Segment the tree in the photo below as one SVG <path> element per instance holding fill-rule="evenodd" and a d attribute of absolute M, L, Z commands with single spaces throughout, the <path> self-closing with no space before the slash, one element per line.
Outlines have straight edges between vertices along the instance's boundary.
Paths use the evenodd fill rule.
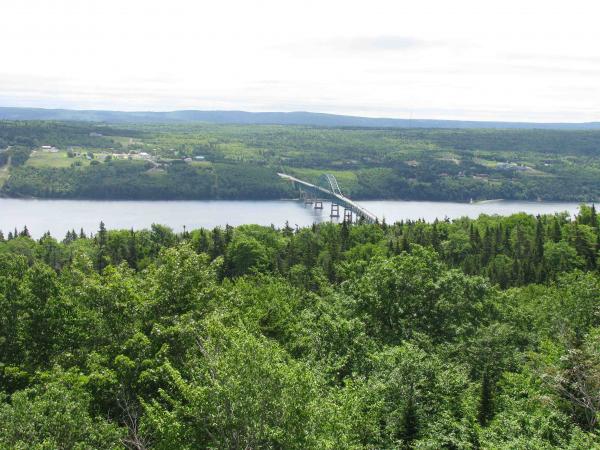
<path fill-rule="evenodd" d="M 485 370 L 481 381 L 481 391 L 479 403 L 478 416 L 478 420 L 481 425 L 485 426 L 493 416 L 493 410 L 492 383 L 488 374 L 487 370 Z"/>
<path fill-rule="evenodd" d="M 227 248 L 226 255 L 227 275 L 234 277 L 243 275 L 253 270 L 264 271 L 269 263 L 269 259 L 266 248 L 257 240 L 252 237 L 241 234 L 236 234 Z"/>
<path fill-rule="evenodd" d="M 410 255 L 404 254 L 388 259 L 374 259 L 361 277 L 347 285 L 347 292 L 354 300 L 353 306 L 355 314 L 364 316 L 373 335 L 385 342 L 398 343 L 410 338 L 414 333 L 425 333 L 433 339 L 450 340 L 458 336 L 472 332 L 478 322 L 485 319 L 481 314 L 481 310 L 487 302 L 489 287 L 483 279 L 473 277 L 469 278 L 456 271 L 446 269 L 436 253 L 417 246 Z"/>
<path fill-rule="evenodd" d="M 97 244 L 98 246 L 96 267 L 98 271 L 102 271 L 108 263 L 107 239 L 107 231 L 104 224 L 101 220 L 99 230 L 97 234 Z"/>
<path fill-rule="evenodd" d="M 564 241 L 557 242 L 549 241 L 544 244 L 544 265 L 550 278 L 555 278 L 559 275 L 576 269 L 580 269 L 585 266 L 585 262 L 582 257 L 579 256 L 575 248 L 574 248 Z"/>
<path fill-rule="evenodd" d="M 145 411 L 143 430 L 156 436 L 155 449 L 181 448 L 187 446 L 198 448 L 280 448 L 301 449 L 314 447 L 315 431 L 319 429 L 311 412 L 312 405 L 317 399 L 317 381 L 303 364 L 292 360 L 276 345 L 263 338 L 253 336 L 238 329 L 229 329 L 214 321 L 205 324 L 206 331 L 196 336 L 194 368 L 189 378 L 168 363 L 163 367 L 170 383 L 162 394 L 163 401 L 156 399 L 144 403 Z"/>
<path fill-rule="evenodd" d="M 600 328 L 595 328 L 587 335 L 581 348 L 569 348 L 561 358 L 557 366 L 547 368 L 544 378 L 555 391 L 569 402 L 572 414 L 577 422 L 585 429 L 589 431 L 596 431 L 600 412 Z"/>
<path fill-rule="evenodd" d="M 85 390 L 86 378 L 74 372 L 64 372 L 57 367 L 52 375 L 44 374 L 45 382 L 31 388 L 13 393 L 9 403 L 0 402 L 0 448 L 83 448 L 112 449 L 120 447 L 123 433 L 116 425 L 90 413 L 91 397 Z"/>

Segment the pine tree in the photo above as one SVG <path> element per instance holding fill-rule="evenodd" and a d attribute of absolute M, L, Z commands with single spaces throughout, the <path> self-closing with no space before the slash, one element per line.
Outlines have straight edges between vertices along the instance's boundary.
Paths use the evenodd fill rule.
<path fill-rule="evenodd" d="M 395 254 L 394 249 L 394 241 L 391 239 L 389 239 L 387 243 L 387 255 L 388 257 L 393 255 Z"/>
<path fill-rule="evenodd" d="M 137 258 L 138 260 L 136 241 L 136 236 L 135 232 L 132 227 L 130 231 L 128 242 L 128 262 L 130 267 L 137 269 Z"/>
<path fill-rule="evenodd" d="M 204 229 L 200 229 L 200 232 L 198 244 L 198 253 L 207 253 L 209 249 L 209 240 L 207 234 L 207 233 Z"/>
<path fill-rule="evenodd" d="M 481 237 L 477 228 L 471 222 L 470 227 L 470 241 L 473 252 L 475 254 L 479 253 L 479 251 L 481 247 Z"/>
<path fill-rule="evenodd" d="M 494 256 L 493 251 L 494 244 L 492 240 L 492 233 L 489 227 L 486 227 L 482 243 L 482 263 L 485 267 Z"/>
<path fill-rule="evenodd" d="M 504 235 L 502 223 L 500 223 L 495 229 L 495 247 L 494 249 L 496 254 L 500 254 L 504 252 Z"/>
<path fill-rule="evenodd" d="M 30 238 L 31 236 L 28 229 L 26 225 L 25 225 L 22 231 L 22 232 L 18 235 L 22 237 L 26 237 Z"/>
<path fill-rule="evenodd" d="M 434 249 L 439 252 L 440 248 L 440 237 L 438 232 L 437 223 L 438 223 L 437 218 L 432 225 L 431 234 L 431 244 Z"/>
<path fill-rule="evenodd" d="M 561 228 L 561 226 L 557 217 L 555 216 L 554 215 L 552 230 L 552 241 L 556 243 L 560 241 L 562 237 Z"/>
<path fill-rule="evenodd" d="M 289 223 L 290 222 L 286 220 L 284 228 L 282 230 L 283 235 L 287 237 L 289 237 L 293 234 L 293 230 L 290 226 Z"/>
<path fill-rule="evenodd" d="M 511 253 L 512 248 L 510 234 L 511 236 L 511 229 L 507 226 L 504 230 L 503 247 L 503 251 L 507 254 Z"/>
<path fill-rule="evenodd" d="M 347 221 L 343 221 L 341 227 L 340 231 L 340 235 L 342 251 L 343 251 L 347 250 L 349 241 L 349 225 Z"/>
<path fill-rule="evenodd" d="M 224 254 L 225 244 L 224 240 L 223 233 L 219 227 L 215 227 L 212 232 L 212 239 L 211 258 L 214 259 Z"/>
<path fill-rule="evenodd" d="M 542 263 L 544 252 L 544 230 L 542 220 L 538 214 L 537 218 L 535 236 L 535 245 L 533 258 L 534 262 L 538 265 Z"/>
<path fill-rule="evenodd" d="M 233 237 L 234 228 L 231 226 L 227 224 L 226 223 L 225 230 L 225 235 L 224 237 L 226 247 L 231 241 L 232 241 Z"/>
<path fill-rule="evenodd" d="M 408 396 L 408 401 L 402 416 L 401 431 L 401 437 L 405 448 L 408 449 L 412 448 L 412 443 L 417 439 L 419 430 L 418 418 L 416 411 L 416 407 L 412 393 Z"/>
<path fill-rule="evenodd" d="M 98 234 L 98 242 L 101 247 L 106 245 L 107 237 L 107 231 L 105 227 L 105 225 L 102 220 L 100 223 Z"/>
<path fill-rule="evenodd" d="M 482 378 L 481 391 L 480 396 L 478 414 L 478 420 L 481 425 L 485 426 L 493 416 L 493 404 L 492 381 L 491 381 L 487 370 L 484 370 Z"/>
<path fill-rule="evenodd" d="M 99 230 L 97 236 L 97 243 L 99 248 L 97 256 L 97 263 L 96 265 L 98 270 L 101 271 L 106 267 L 106 253 L 107 235 L 107 231 L 104 224 L 101 220 Z"/>
<path fill-rule="evenodd" d="M 401 251 L 403 252 L 410 253 L 410 244 L 408 239 L 406 235 L 403 235 L 402 238 L 402 244 Z"/>

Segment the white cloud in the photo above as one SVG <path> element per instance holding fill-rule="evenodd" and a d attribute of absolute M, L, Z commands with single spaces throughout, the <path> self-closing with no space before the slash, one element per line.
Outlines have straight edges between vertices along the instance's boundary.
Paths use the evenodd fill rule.
<path fill-rule="evenodd" d="M 75 0 L 22 0 L 1 5 L 0 105 L 143 110 L 204 109 L 299 110 L 380 116 L 469 119 L 600 121 L 600 28 L 596 24 L 600 6 L 591 0 L 554 1 L 470 0 L 409 2 L 389 0 L 354 1 L 230 0 L 212 1 L 104 0 L 98 3 Z"/>

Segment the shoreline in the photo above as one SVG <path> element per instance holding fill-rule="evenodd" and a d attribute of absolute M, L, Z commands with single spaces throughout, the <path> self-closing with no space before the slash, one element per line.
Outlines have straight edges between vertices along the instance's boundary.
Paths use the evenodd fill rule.
<path fill-rule="evenodd" d="M 251 199 L 253 198 L 230 199 L 220 199 L 216 198 L 208 199 L 184 199 L 130 198 L 97 198 L 75 197 L 45 197 L 23 196 L 8 196 L 0 195 L 0 200 L 41 201 L 94 202 L 170 202 L 174 203 L 181 202 L 299 202 L 303 200 L 299 198 L 281 198 L 275 199 L 271 198 Z M 567 200 L 543 199 L 507 199 L 503 198 L 472 201 L 448 200 L 426 199 L 410 199 L 370 198 L 368 199 L 352 199 L 358 203 L 379 202 L 431 203 L 448 203 L 466 205 L 483 205 L 497 203 L 508 203 L 515 202 L 547 204 L 554 203 L 568 203 L 591 204 L 600 203 L 600 200 L 579 200 L 575 199 Z M 332 201 L 324 198 L 323 202 L 328 203 Z"/>

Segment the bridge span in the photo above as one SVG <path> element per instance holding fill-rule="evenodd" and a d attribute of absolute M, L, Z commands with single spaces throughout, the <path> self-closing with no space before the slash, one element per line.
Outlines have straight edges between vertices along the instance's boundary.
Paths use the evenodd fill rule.
<path fill-rule="evenodd" d="M 362 218 L 368 223 L 373 223 L 379 220 L 377 216 L 349 198 L 343 195 L 336 179 L 334 175 L 326 174 L 325 178 L 330 189 L 325 188 L 305 181 L 284 173 L 277 173 L 281 178 L 291 182 L 301 191 L 304 190 L 314 195 L 315 199 L 322 198 L 328 199 L 332 201 L 332 216 L 334 216 L 335 208 L 339 205 L 345 208 L 346 212 L 350 211 L 358 217 Z M 345 213 L 344 220 L 348 219 Z"/>

